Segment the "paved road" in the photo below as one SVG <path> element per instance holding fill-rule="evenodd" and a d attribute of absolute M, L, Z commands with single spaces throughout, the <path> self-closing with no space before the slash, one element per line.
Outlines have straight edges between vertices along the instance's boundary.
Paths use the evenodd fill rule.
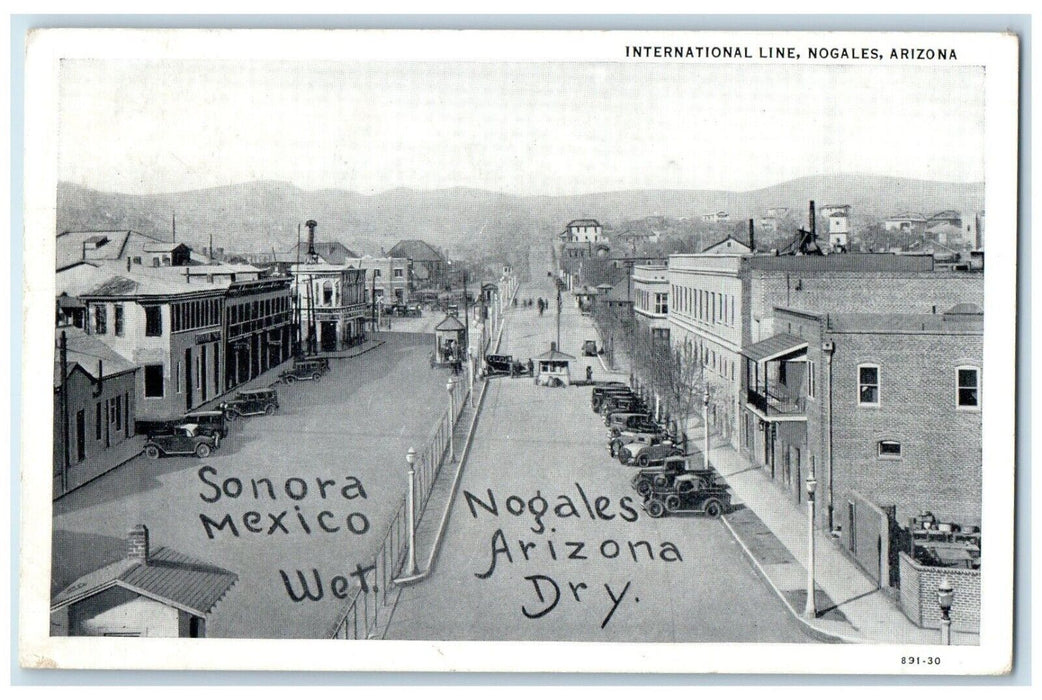
<path fill-rule="evenodd" d="M 150 527 L 153 546 L 166 546 L 239 573 L 239 582 L 215 609 L 207 636 L 230 637 L 292 638 L 323 636 L 342 602 L 330 596 L 327 579 L 338 574 L 347 576 L 358 563 L 371 559 L 405 488 L 403 456 L 408 446 L 422 446 L 438 415 L 446 408 L 445 373 L 428 368 L 431 336 L 389 334 L 387 344 L 354 359 L 334 360 L 330 373 L 317 383 L 305 382 L 279 387 L 281 409 L 279 415 L 254 417 L 232 425 L 232 432 L 210 459 L 168 458 L 153 462 L 141 457 L 55 503 L 52 594 L 86 572 L 121 556 L 126 531 L 137 522 Z M 298 568 L 310 576 L 313 567 L 322 575 L 326 597 L 320 602 L 291 602 L 279 572 L 285 570 L 299 591 Z M 206 479 L 219 484 L 232 476 L 243 481 L 243 495 L 207 504 L 201 497 L 214 498 L 217 490 L 199 479 L 202 466 L 213 467 Z M 241 534 L 234 538 L 226 527 L 209 538 L 199 514 L 218 522 L 230 513 Z M 252 534 L 244 529 L 243 513 L 257 511 L 266 533 Z M 355 535 L 348 530 L 348 516 L 360 512 L 370 524 L 367 533 Z M 288 510 L 283 522 L 290 533 L 266 534 L 271 517 Z M 340 490 L 359 478 L 367 497 L 344 498 Z M 330 527 L 340 527 L 338 534 L 322 533 L 315 520 L 322 510 L 334 514 L 323 518 Z M 259 498 L 255 498 L 250 479 L 270 478 L 276 495 L 273 501 L 264 482 L 258 482 Z M 308 495 L 297 501 L 286 495 L 286 480 L 299 477 L 289 485 L 296 496 L 306 484 Z M 297 518 L 297 505 L 313 533 L 307 534 Z M 350 524 L 362 531 L 365 521 L 356 514 Z M 325 499 L 316 479 L 328 480 Z"/>
<path fill-rule="evenodd" d="M 395 639 L 632 641 L 809 642 L 808 638 L 753 572 L 751 566 L 719 521 L 698 517 L 648 518 L 627 483 L 633 472 L 607 457 L 605 425 L 589 409 L 590 388 L 551 389 L 536 387 L 530 379 L 499 379 L 492 382 L 435 571 L 426 582 L 404 589 L 386 637 Z M 545 351 L 556 332 L 553 312 L 540 317 L 534 308 L 513 310 L 504 338 L 505 350 L 523 359 Z M 563 350 L 576 355 L 583 339 L 594 337 L 588 318 L 580 317 L 566 295 L 561 338 Z M 551 287 L 534 285 L 522 288 L 518 297 L 554 298 Z M 540 495 L 550 508 L 539 523 L 530 510 L 541 506 Z M 607 378 L 595 363 L 595 378 Z M 494 498 L 497 515 L 488 512 Z"/>

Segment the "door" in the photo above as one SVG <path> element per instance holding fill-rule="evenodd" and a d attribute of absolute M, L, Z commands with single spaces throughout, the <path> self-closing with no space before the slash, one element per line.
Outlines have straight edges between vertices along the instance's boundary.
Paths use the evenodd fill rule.
<path fill-rule="evenodd" d="M 201 402 L 206 402 L 208 394 L 207 365 L 207 346 L 203 344 L 200 348 L 200 371 L 201 375 L 200 379 L 201 395 Z"/>
<path fill-rule="evenodd" d="M 83 409 L 76 412 L 76 424 L 75 428 L 76 434 L 76 462 L 82 462 L 85 458 L 85 413 Z"/>
<path fill-rule="evenodd" d="M 330 321 L 322 321 L 320 330 L 321 340 L 321 347 L 323 351 L 332 351 L 336 350 L 337 339 L 336 326 L 336 322 Z"/>
<path fill-rule="evenodd" d="M 848 500 L 848 548 L 851 552 L 851 553 L 856 555 L 856 511 L 854 502 Z"/>
<path fill-rule="evenodd" d="M 186 348 L 185 353 L 185 359 L 184 363 L 186 396 L 186 411 L 190 411 L 193 406 L 193 395 L 192 358 L 191 348 Z"/>

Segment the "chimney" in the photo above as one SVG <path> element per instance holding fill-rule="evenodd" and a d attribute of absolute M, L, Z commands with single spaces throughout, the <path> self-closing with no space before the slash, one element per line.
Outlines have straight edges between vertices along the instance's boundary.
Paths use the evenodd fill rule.
<path fill-rule="evenodd" d="M 809 230 L 812 236 L 812 238 L 816 238 L 816 224 L 815 205 L 814 200 L 810 200 L 809 205 Z"/>
<path fill-rule="evenodd" d="M 557 346 L 555 341 L 554 343 L 553 340 L 550 344 L 550 348 L 551 352 L 555 351 L 557 350 Z"/>
<path fill-rule="evenodd" d="M 148 564 L 150 555 L 149 540 L 149 531 L 145 525 L 139 524 L 130 530 L 127 537 L 127 558 L 136 560 Z"/>
<path fill-rule="evenodd" d="M 308 238 L 308 247 L 307 254 L 310 263 L 312 258 L 318 257 L 317 256 L 314 246 L 314 233 L 317 223 L 315 220 L 308 220 L 305 224 L 309 231 Z"/>
<path fill-rule="evenodd" d="M 752 251 L 755 252 L 755 242 L 754 223 L 754 219 L 750 218 L 748 222 L 749 246 Z"/>

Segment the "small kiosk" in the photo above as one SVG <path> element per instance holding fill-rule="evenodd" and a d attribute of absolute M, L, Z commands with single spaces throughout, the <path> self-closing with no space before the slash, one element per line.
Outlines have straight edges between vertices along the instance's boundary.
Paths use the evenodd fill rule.
<path fill-rule="evenodd" d="M 449 314 L 435 327 L 435 346 L 431 362 L 432 366 L 444 367 L 452 365 L 463 360 L 465 353 L 464 343 L 465 325 L 458 317 Z"/>
<path fill-rule="evenodd" d="M 534 358 L 535 364 L 534 370 L 535 374 L 534 380 L 536 385 L 554 387 L 565 387 L 571 385 L 570 373 L 571 363 L 577 359 L 573 356 L 562 352 L 557 349 L 555 343 L 551 343 L 550 351 Z"/>

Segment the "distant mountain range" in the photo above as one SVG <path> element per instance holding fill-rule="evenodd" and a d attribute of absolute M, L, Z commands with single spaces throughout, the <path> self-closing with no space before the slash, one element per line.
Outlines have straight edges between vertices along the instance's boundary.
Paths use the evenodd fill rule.
<path fill-rule="evenodd" d="M 869 175 L 843 174 L 803 177 L 754 191 L 738 192 L 707 190 L 642 190 L 559 196 L 520 196 L 467 188 L 422 191 L 400 188 L 373 195 L 334 189 L 305 191 L 287 182 L 261 181 L 184 192 L 142 195 L 103 192 L 64 182 L 57 187 L 57 231 L 93 229 L 131 229 L 169 239 L 175 214 L 177 238 L 197 247 L 207 245 L 212 234 L 215 246 L 233 252 L 285 251 L 295 245 L 298 226 L 310 218 L 318 221 L 318 240 L 339 241 L 361 253 L 378 254 L 402 239 L 420 238 L 455 255 L 525 249 L 532 240 L 547 240 L 573 218 L 596 218 L 609 229 L 625 221 L 647 216 L 698 217 L 707 212 L 727 211 L 732 221 L 762 217 L 767 207 L 782 206 L 803 210 L 812 198 L 818 205 L 851 204 L 855 218 L 880 218 L 909 209 L 927 214 L 947 208 L 970 213 L 984 207 L 984 183 L 951 183 Z"/>

